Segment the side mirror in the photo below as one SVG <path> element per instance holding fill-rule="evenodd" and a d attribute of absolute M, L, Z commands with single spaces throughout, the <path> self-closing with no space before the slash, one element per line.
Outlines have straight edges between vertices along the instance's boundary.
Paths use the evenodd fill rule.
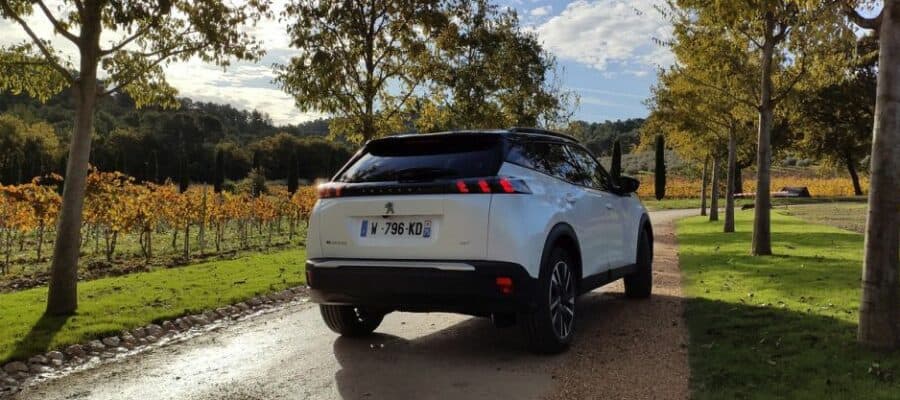
<path fill-rule="evenodd" d="M 618 179 L 618 185 L 620 190 L 624 193 L 635 193 L 638 189 L 640 185 L 640 181 L 634 178 L 626 176 L 620 176 Z"/>

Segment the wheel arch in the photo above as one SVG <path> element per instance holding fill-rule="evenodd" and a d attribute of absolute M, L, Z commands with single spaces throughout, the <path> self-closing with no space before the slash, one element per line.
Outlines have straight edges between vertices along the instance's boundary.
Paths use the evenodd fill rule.
<path fill-rule="evenodd" d="M 559 222 L 550 231 L 546 238 L 541 257 L 540 268 L 540 273 L 544 274 L 544 266 L 553 248 L 560 246 L 565 248 L 574 256 L 577 271 L 576 275 L 579 286 L 583 277 L 582 260 L 580 243 L 573 227 L 565 222 Z"/>

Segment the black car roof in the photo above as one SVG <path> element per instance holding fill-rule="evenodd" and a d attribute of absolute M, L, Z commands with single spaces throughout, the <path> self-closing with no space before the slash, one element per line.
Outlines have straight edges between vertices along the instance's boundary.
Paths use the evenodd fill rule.
<path fill-rule="evenodd" d="M 468 130 L 459 130 L 420 134 L 405 134 L 389 136 L 373 140 L 373 141 L 386 141 L 411 138 L 417 138 L 441 136 L 474 135 L 479 135 L 509 137 L 519 139 L 537 139 L 573 142 L 578 143 L 578 140 L 571 136 L 553 131 L 537 128 L 512 127 L 514 128 L 502 129 Z"/>

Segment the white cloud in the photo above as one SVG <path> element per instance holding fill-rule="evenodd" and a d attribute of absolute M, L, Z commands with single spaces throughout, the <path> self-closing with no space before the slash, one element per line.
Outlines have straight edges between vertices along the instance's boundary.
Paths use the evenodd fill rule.
<path fill-rule="evenodd" d="M 546 6 L 537 7 L 533 9 L 529 12 L 530 15 L 534 17 L 540 17 L 544 16 L 549 15 L 552 10 L 552 6 L 548 5 L 544 5 Z"/>
<path fill-rule="evenodd" d="M 665 39 L 670 37 L 671 29 L 668 23 L 653 7 L 659 0 L 637 0 L 633 1 L 613 0 L 576 0 L 568 5 L 560 14 L 551 18 L 535 29 L 546 47 L 561 59 L 573 60 L 590 66 L 601 71 L 609 72 L 611 65 L 619 66 L 628 73 L 639 76 L 647 74 L 660 65 L 664 66 L 671 65 L 673 58 L 669 51 L 655 43 L 653 39 Z"/>

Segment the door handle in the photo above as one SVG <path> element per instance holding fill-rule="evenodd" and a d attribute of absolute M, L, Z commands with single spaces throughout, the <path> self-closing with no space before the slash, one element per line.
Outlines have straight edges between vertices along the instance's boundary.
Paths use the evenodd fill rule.
<path fill-rule="evenodd" d="M 605 207 L 610 210 L 614 208 L 613 207 L 611 203 L 605 203 Z"/>
<path fill-rule="evenodd" d="M 565 195 L 565 201 L 570 204 L 574 204 L 576 202 L 577 198 L 574 193 L 570 192 Z"/>

